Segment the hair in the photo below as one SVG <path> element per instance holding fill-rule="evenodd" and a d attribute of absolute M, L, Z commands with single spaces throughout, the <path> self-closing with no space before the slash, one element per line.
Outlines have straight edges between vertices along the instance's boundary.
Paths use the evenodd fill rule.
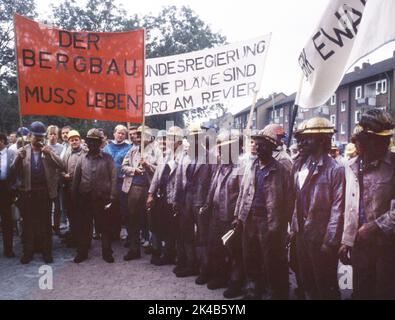
<path fill-rule="evenodd" d="M 123 125 L 119 124 L 121 125 L 117 125 L 114 129 L 114 133 L 115 133 L 119 130 L 121 130 L 125 132 L 126 135 L 127 133 L 127 128 Z"/>
<path fill-rule="evenodd" d="M 17 135 L 17 132 L 16 131 L 12 131 L 10 134 L 10 135 L 14 134 Z"/>
<path fill-rule="evenodd" d="M 129 128 L 129 132 L 131 130 L 136 130 L 139 128 L 136 126 L 130 126 Z"/>
<path fill-rule="evenodd" d="M 72 130 L 72 127 L 68 125 L 64 126 L 61 128 L 61 131 L 63 131 L 63 129 L 67 129 Z"/>
<path fill-rule="evenodd" d="M 8 143 L 7 135 L 4 133 L 0 132 L 0 141 L 4 141 L 3 142 L 6 146 Z"/>
<path fill-rule="evenodd" d="M 59 133 L 59 128 L 55 125 L 50 125 L 49 127 L 48 125 L 47 131 L 47 135 L 50 134 L 50 133 L 55 131 L 55 132 L 58 137 Z"/>

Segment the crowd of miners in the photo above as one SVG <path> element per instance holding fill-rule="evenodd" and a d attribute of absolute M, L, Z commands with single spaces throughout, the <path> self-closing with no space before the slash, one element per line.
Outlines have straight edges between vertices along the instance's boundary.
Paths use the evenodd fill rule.
<path fill-rule="evenodd" d="M 371 110 L 363 114 L 342 157 L 338 147 L 333 142 L 334 126 L 326 118 L 313 118 L 302 123 L 294 133 L 296 144 L 289 149 L 284 142 L 285 133 L 281 125 L 271 124 L 258 131 L 249 131 L 247 136 L 234 129 L 211 132 L 194 123 L 185 129 L 174 126 L 158 131 L 145 126 L 135 127 L 115 126 L 113 141 L 108 140 L 102 129 L 91 128 L 84 137 L 68 126 L 61 128 L 36 121 L 28 128 L 22 127 L 8 136 L 0 132 L 0 176 L 1 224 L 5 257 L 14 258 L 13 235 L 18 231 L 23 247 L 22 264 L 29 264 L 39 252 L 46 264 L 53 262 L 52 249 L 53 233 L 60 237 L 65 246 L 76 248 L 75 263 L 87 261 L 92 239 L 101 239 L 102 257 L 107 263 L 113 263 L 112 242 L 122 240 L 125 247 L 124 261 L 142 258 L 142 252 L 151 255 L 150 262 L 155 265 L 175 265 L 173 271 L 176 277 L 195 277 L 196 285 L 206 285 L 208 289 L 225 288 L 225 298 L 263 299 L 289 299 L 289 269 L 295 273 L 297 282 L 296 296 L 301 299 L 341 299 L 338 278 L 339 262 L 353 267 L 353 299 L 395 299 L 395 154 L 390 149 L 394 127 L 391 116 L 383 110 Z"/>

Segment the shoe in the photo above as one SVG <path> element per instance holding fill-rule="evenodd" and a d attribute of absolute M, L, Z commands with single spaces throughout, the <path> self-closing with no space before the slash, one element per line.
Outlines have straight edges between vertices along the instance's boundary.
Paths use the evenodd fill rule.
<path fill-rule="evenodd" d="M 100 234 L 96 233 L 94 233 L 92 237 L 94 240 L 100 240 L 101 239 Z"/>
<path fill-rule="evenodd" d="M 154 254 L 151 258 L 150 263 L 154 265 L 158 266 L 162 265 L 160 263 L 160 257 L 158 256 L 154 256 Z"/>
<path fill-rule="evenodd" d="M 130 251 L 122 258 L 126 261 L 134 260 L 137 259 L 141 258 L 141 254 L 138 252 L 132 251 Z"/>
<path fill-rule="evenodd" d="M 207 284 L 207 288 L 211 290 L 217 290 L 215 289 L 225 288 L 227 285 L 227 281 L 225 279 L 219 278 L 212 278 Z"/>
<path fill-rule="evenodd" d="M 43 257 L 43 261 L 47 264 L 53 263 L 53 258 L 51 254 L 44 254 Z"/>
<path fill-rule="evenodd" d="M 247 290 L 245 294 L 242 299 L 243 300 L 259 300 L 261 299 L 260 295 L 256 292 L 256 290 L 247 289 Z"/>
<path fill-rule="evenodd" d="M 163 256 L 160 258 L 159 265 L 159 266 L 168 265 L 174 264 L 175 262 L 175 258 L 168 256 Z"/>
<path fill-rule="evenodd" d="M 232 299 L 243 295 L 243 292 L 241 286 L 234 284 L 230 284 L 226 290 L 224 291 L 223 296 L 228 299 Z"/>
<path fill-rule="evenodd" d="M 4 252 L 4 256 L 7 258 L 14 258 L 15 256 L 14 252 L 12 251 L 6 251 L 8 252 Z"/>
<path fill-rule="evenodd" d="M 65 223 L 61 223 L 59 229 L 62 230 L 66 230 L 68 227 L 69 226 Z"/>
<path fill-rule="evenodd" d="M 127 230 L 124 228 L 122 228 L 120 234 L 120 239 L 122 240 L 126 240 L 128 236 Z"/>
<path fill-rule="evenodd" d="M 88 257 L 87 254 L 83 254 L 77 253 L 77 254 L 74 259 L 74 263 L 80 263 L 86 260 L 87 260 Z"/>
<path fill-rule="evenodd" d="M 187 277 L 194 276 L 198 275 L 198 273 L 196 269 L 192 268 L 184 268 L 175 273 L 176 277 L 181 278 Z"/>
<path fill-rule="evenodd" d="M 208 283 L 207 282 L 209 281 L 209 276 L 205 275 L 200 275 L 196 278 L 195 283 L 195 284 L 199 285 L 203 285 Z"/>
<path fill-rule="evenodd" d="M 150 245 L 147 247 L 142 248 L 144 249 L 144 253 L 148 255 L 151 254 L 152 254 L 153 250 L 152 246 Z"/>
<path fill-rule="evenodd" d="M 185 266 L 177 265 L 173 268 L 172 272 L 176 274 L 177 273 L 182 269 L 186 267 Z"/>
<path fill-rule="evenodd" d="M 107 254 L 102 256 L 104 261 L 106 261 L 108 263 L 114 263 L 114 259 L 112 255 L 111 254 Z"/>
<path fill-rule="evenodd" d="M 147 240 L 146 240 L 142 243 L 142 247 L 145 248 L 150 246 L 150 242 Z"/>
<path fill-rule="evenodd" d="M 33 256 L 32 255 L 28 255 L 24 254 L 21 258 L 20 260 L 21 264 L 26 264 L 30 263 L 33 259 Z"/>

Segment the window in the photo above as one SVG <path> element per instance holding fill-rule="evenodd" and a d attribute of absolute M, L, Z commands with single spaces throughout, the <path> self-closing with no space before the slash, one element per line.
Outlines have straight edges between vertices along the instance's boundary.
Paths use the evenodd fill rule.
<path fill-rule="evenodd" d="M 341 112 L 345 112 L 346 110 L 346 101 L 342 101 L 341 104 Z"/>
<path fill-rule="evenodd" d="M 357 88 L 356 86 L 355 93 L 355 99 L 361 99 L 362 97 L 362 86 L 358 86 Z"/>
<path fill-rule="evenodd" d="M 343 136 L 345 133 L 345 127 L 344 123 L 341 123 L 340 128 L 340 132 Z"/>
<path fill-rule="evenodd" d="M 381 94 L 385 94 L 387 91 L 387 80 L 385 79 L 381 80 L 376 82 L 376 95 Z"/>
<path fill-rule="evenodd" d="M 285 115 L 285 120 L 286 124 L 288 121 L 288 117 L 289 116 Z"/>
<path fill-rule="evenodd" d="M 330 121 L 332 125 L 336 126 L 336 115 L 330 115 Z"/>
<path fill-rule="evenodd" d="M 361 111 L 355 111 L 355 124 L 359 123 L 359 122 L 361 118 Z"/>
<path fill-rule="evenodd" d="M 275 112 L 275 118 L 279 118 L 280 116 L 280 110 L 277 109 Z"/>
<path fill-rule="evenodd" d="M 284 116 L 284 112 L 282 111 L 284 111 L 282 107 L 280 110 L 280 117 L 283 117 Z"/>
<path fill-rule="evenodd" d="M 336 94 L 333 94 L 330 99 L 330 104 L 332 105 L 336 105 Z"/>

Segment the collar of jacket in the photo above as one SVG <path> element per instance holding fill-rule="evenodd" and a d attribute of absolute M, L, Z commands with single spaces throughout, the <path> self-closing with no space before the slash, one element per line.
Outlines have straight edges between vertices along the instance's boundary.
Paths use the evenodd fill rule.
<path fill-rule="evenodd" d="M 87 158 L 91 158 L 95 159 L 96 158 L 100 158 L 98 157 L 103 158 L 104 156 L 102 150 L 100 150 L 98 154 L 93 156 L 94 155 L 90 155 L 88 152 L 86 155 Z"/>
<path fill-rule="evenodd" d="M 391 153 L 391 151 L 387 151 L 383 159 L 377 160 L 369 164 L 369 168 L 377 168 L 380 164 L 382 162 L 390 166 L 394 165 L 393 164 L 393 157 L 394 157 Z M 349 161 L 349 165 L 353 171 L 353 172 L 357 174 L 358 170 L 358 163 L 361 158 L 359 156 L 354 158 Z"/>
<path fill-rule="evenodd" d="M 180 156 L 181 156 L 184 150 L 183 147 L 185 146 L 181 145 L 175 150 L 177 151 L 170 150 L 170 149 L 166 151 L 167 159 L 169 160 L 173 160 L 178 161 Z"/>
<path fill-rule="evenodd" d="M 276 171 L 277 169 L 277 163 L 275 159 L 273 157 L 267 165 L 268 169 L 268 174 L 272 171 Z M 256 158 L 253 163 L 253 166 L 254 170 L 262 168 L 261 167 L 259 162 L 259 158 Z"/>
<path fill-rule="evenodd" d="M 71 152 L 72 154 L 76 154 L 80 155 L 83 151 L 83 149 L 81 145 L 80 148 L 77 150 L 76 151 L 72 149 Z"/>

